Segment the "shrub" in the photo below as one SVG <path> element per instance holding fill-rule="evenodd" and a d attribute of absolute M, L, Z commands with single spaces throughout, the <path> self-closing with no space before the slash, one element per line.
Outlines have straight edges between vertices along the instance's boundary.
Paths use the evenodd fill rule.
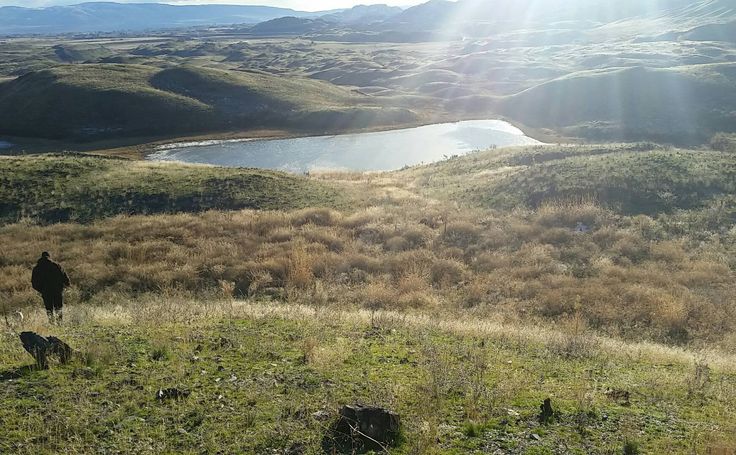
<path fill-rule="evenodd" d="M 467 222 L 455 222 L 447 225 L 441 237 L 442 242 L 447 245 L 462 248 L 466 248 L 471 245 L 478 243 L 480 236 L 480 232 L 477 226 Z"/>
<path fill-rule="evenodd" d="M 407 250 L 410 248 L 410 244 L 404 237 L 400 236 L 395 236 L 390 238 L 384 242 L 384 247 L 387 251 L 394 252 L 399 252 Z"/>
<path fill-rule="evenodd" d="M 440 287 L 445 287 L 459 284 L 463 280 L 466 270 L 465 265 L 455 260 L 442 259 L 437 261 L 432 265 L 431 272 L 431 279 L 433 284 Z"/>
<path fill-rule="evenodd" d="M 419 291 L 412 291 L 398 297 L 398 304 L 400 308 L 424 309 L 437 307 L 439 303 L 438 299 L 431 293 Z"/>
<path fill-rule="evenodd" d="M 717 133 L 719 134 L 714 135 L 710 142 L 711 149 L 721 152 L 736 152 L 736 134 Z"/>
<path fill-rule="evenodd" d="M 324 208 L 316 208 L 311 209 L 306 209 L 296 212 L 291 218 L 291 222 L 296 226 L 302 226 L 308 224 L 312 224 L 318 226 L 331 226 L 340 220 L 340 216 L 339 213 L 333 210 Z"/>
<path fill-rule="evenodd" d="M 293 250 L 288 264 L 287 285 L 288 286 L 298 289 L 307 289 L 311 287 L 314 281 L 314 276 L 312 270 L 312 260 L 310 256 L 303 247 L 298 247 Z"/>

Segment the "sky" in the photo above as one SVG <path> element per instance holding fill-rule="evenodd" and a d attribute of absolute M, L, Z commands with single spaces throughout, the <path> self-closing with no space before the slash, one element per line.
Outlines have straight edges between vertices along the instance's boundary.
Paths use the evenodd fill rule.
<path fill-rule="evenodd" d="M 422 2 L 418 0 L 374 0 L 376 1 L 358 0 L 172 0 L 168 1 L 154 0 L 113 0 L 119 3 L 163 3 L 184 5 L 201 4 L 237 4 L 246 5 L 250 4 L 274 6 L 290 8 L 305 11 L 315 11 L 340 8 L 348 8 L 360 4 L 383 3 L 398 6 L 409 6 Z M 38 7 L 64 5 L 76 4 L 91 0 L 0 0 L 0 6 L 11 6 Z"/>

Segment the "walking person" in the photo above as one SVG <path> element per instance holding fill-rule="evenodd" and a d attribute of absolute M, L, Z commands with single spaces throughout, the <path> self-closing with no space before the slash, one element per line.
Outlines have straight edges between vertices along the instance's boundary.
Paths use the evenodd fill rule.
<path fill-rule="evenodd" d="M 69 277 L 60 265 L 52 261 L 48 252 L 43 252 L 32 272 L 32 287 L 41 294 L 50 323 L 62 322 L 63 298 L 63 290 L 70 285 Z"/>

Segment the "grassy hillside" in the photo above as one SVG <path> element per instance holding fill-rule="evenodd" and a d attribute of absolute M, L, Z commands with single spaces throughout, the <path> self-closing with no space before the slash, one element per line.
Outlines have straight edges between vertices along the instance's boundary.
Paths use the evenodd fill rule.
<path fill-rule="evenodd" d="M 684 143 L 702 143 L 719 131 L 731 132 L 736 128 L 733 113 L 736 108 L 736 64 L 722 64 L 676 67 L 669 69 L 654 69 L 639 67 L 598 70 L 576 73 L 542 84 L 507 98 L 501 102 L 500 109 L 507 115 L 533 127 L 555 128 L 569 135 L 597 140 L 659 140 Z"/>
<path fill-rule="evenodd" d="M 91 140 L 115 137 L 190 134 L 212 131 L 227 131 L 266 127 L 326 131 L 413 121 L 414 117 L 410 111 L 398 109 L 381 109 L 364 97 L 357 97 L 347 90 L 326 83 L 297 78 L 287 78 L 244 72 L 230 72 L 185 66 L 163 70 L 150 66 L 107 64 L 60 66 L 27 74 L 17 79 L 0 84 L 0 134 L 59 139 Z"/>
<path fill-rule="evenodd" d="M 642 142 L 642 144 L 596 146 L 544 146 L 483 152 L 407 172 L 420 176 L 425 187 L 434 194 L 463 203 L 504 210 L 520 206 L 535 208 L 553 202 L 591 200 L 624 214 L 642 214 L 655 215 L 681 209 L 703 208 L 713 203 L 723 203 L 723 219 L 733 221 L 734 213 L 726 208 L 732 207 L 736 191 L 736 154 L 730 152 L 679 150 Z"/>
<path fill-rule="evenodd" d="M 137 453 L 198 453 L 202 452 L 315 454 L 330 453 L 331 426 L 341 405 L 359 403 L 388 407 L 401 415 L 403 439 L 390 454 L 475 454 L 486 453 L 545 454 L 731 453 L 736 446 L 733 403 L 736 398 L 736 365 L 732 356 L 709 356 L 709 363 L 691 360 L 694 353 L 653 345 L 620 343 L 581 332 L 576 334 L 475 321 L 465 318 L 418 318 L 382 312 L 372 319 L 365 313 L 223 301 L 190 301 L 159 299 L 136 303 L 116 301 L 117 307 L 68 308 L 66 327 L 44 327 L 39 314 L 33 312 L 21 327 L 59 336 L 79 352 L 77 359 L 65 367 L 54 363 L 50 371 L 32 371 L 27 367 L 32 361 L 12 333 L 4 329 L 0 335 L 1 422 L 0 451 L 21 454 L 112 452 Z M 541 402 L 550 396 L 557 415 L 545 426 L 537 418 Z M 182 400 L 157 400 L 157 390 L 171 388 L 190 393 Z"/>
<path fill-rule="evenodd" d="M 342 199 L 335 190 L 323 184 L 300 177 L 271 171 L 242 169 L 220 169 L 204 166 L 149 163 L 80 155 L 46 155 L 48 156 L 0 157 L 0 223 L 16 222 L 21 218 L 29 218 L 44 222 L 72 221 L 85 222 L 119 214 L 142 214 L 196 212 L 214 209 L 283 209 L 313 206 L 334 206 Z"/>
<path fill-rule="evenodd" d="M 339 406 L 359 402 L 394 408 L 404 421 L 403 438 L 391 453 L 421 454 L 508 453 L 731 453 L 736 447 L 733 404 L 736 387 L 736 235 L 732 153 L 672 150 L 648 144 L 586 147 L 535 147 L 493 150 L 418 168 L 383 174 L 334 173 L 304 179 L 271 172 L 157 164 L 83 157 L 30 157 L 2 160 L 17 187 L 12 200 L 47 201 L 93 211 L 93 218 L 115 214 L 133 194 L 152 207 L 159 200 L 228 203 L 271 209 L 101 218 L 91 223 L 39 224 L 29 220 L 0 227 L 0 392 L 2 398 L 0 452 L 37 453 L 108 451 L 151 453 L 209 451 L 308 454 L 323 453 Z M 63 326 L 47 325 L 38 294 L 30 288 L 31 267 L 43 250 L 50 250 L 71 275 Z M 28 329 L 61 337 L 80 353 L 73 363 L 35 372 L 17 340 L 17 332 Z M 533 201 L 528 198 L 550 183 L 569 189 L 562 199 Z M 647 208 L 630 213 L 614 191 L 590 195 L 594 187 L 628 188 L 631 206 Z M 545 426 L 536 419 L 542 400 L 550 397 L 558 414 Z M 156 391 L 173 387 L 189 393 L 183 400 L 157 400 Z M 340 210 L 295 207 L 345 202 Z M 652 200 L 655 183 L 674 196 Z M 576 233 L 577 222 L 584 222 L 590 230 Z M 175 211 L 200 210 L 184 205 Z"/>

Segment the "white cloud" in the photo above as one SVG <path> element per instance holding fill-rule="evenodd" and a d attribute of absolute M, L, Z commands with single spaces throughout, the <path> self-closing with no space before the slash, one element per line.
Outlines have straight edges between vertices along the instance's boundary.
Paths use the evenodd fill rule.
<path fill-rule="evenodd" d="M 400 6 L 407 6 L 418 3 L 418 1 L 406 0 L 377 0 L 373 2 L 369 1 L 349 0 L 311 0 L 307 1 L 303 0 L 170 0 L 166 1 L 156 0 L 116 0 L 120 3 L 164 3 L 180 5 L 209 4 L 265 5 L 291 8 L 299 10 L 312 11 L 340 8 L 348 8 L 359 4 L 374 3 L 382 3 Z M 66 5 L 82 3 L 85 0 L 0 0 L 0 6 L 12 6 L 35 7 Z"/>

